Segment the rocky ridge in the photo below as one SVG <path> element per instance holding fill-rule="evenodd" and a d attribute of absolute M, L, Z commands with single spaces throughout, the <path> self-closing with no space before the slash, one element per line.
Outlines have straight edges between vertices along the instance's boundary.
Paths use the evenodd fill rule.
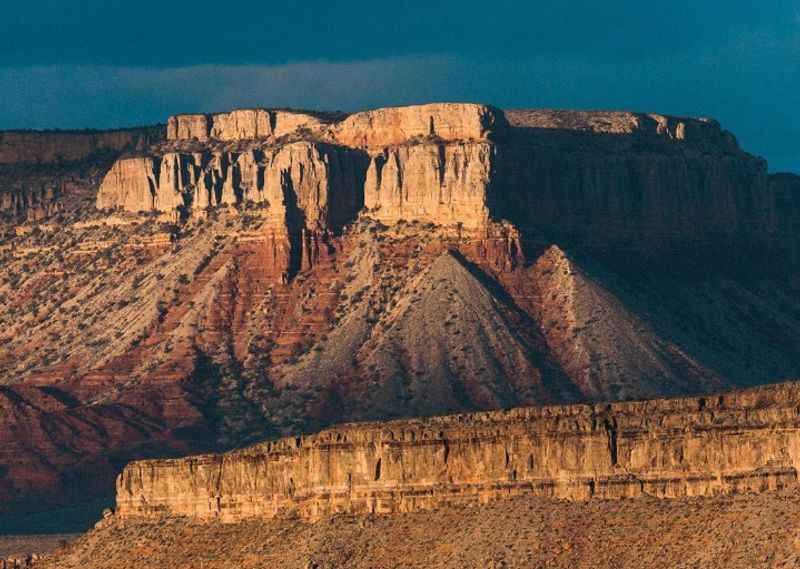
<path fill-rule="evenodd" d="M 331 122 L 344 116 L 342 113 L 330 112 L 316 112 L 275 109 L 241 109 L 226 113 L 177 115 L 169 118 L 167 125 L 167 141 L 190 140 L 205 141 L 213 139 L 222 141 L 276 138 L 295 133 L 299 130 L 318 130 Z"/>
<path fill-rule="evenodd" d="M 143 150 L 164 138 L 161 126 L 101 131 L 9 131 L 0 132 L 0 164 L 46 164 L 80 162 L 103 152 L 118 153 L 131 150 Z"/>
<path fill-rule="evenodd" d="M 538 408 L 383 423 L 344 425 L 317 434 L 273 441 L 223 455 L 207 455 L 171 460 L 134 462 L 126 467 L 117 481 L 117 515 L 123 518 L 178 516 L 235 523 L 248 518 L 296 515 L 311 521 L 338 513 L 365 514 L 414 511 L 461 503 L 484 503 L 498 498 L 524 494 L 575 500 L 645 497 L 671 498 L 772 490 L 797 482 L 800 463 L 800 385 L 785 384 L 748 391 L 700 398 Z"/>

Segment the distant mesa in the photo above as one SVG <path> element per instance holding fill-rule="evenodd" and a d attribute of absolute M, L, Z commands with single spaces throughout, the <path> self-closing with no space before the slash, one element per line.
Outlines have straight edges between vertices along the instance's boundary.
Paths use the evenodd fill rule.
<path fill-rule="evenodd" d="M 349 115 L 272 109 L 249 109 L 217 114 L 178 115 L 168 120 L 166 140 L 116 162 L 97 193 L 97 208 L 159 213 L 172 220 L 206 213 L 211 207 L 261 204 L 281 230 L 339 230 L 343 223 L 361 213 L 391 225 L 401 220 L 458 226 L 470 231 L 484 231 L 492 222 L 508 220 L 520 228 L 582 243 L 685 253 L 698 250 L 707 255 L 723 241 L 774 246 L 778 214 L 764 161 L 740 150 L 734 137 L 713 120 L 628 112 L 533 110 L 504 110 L 477 104 L 447 103 L 378 109 Z M 286 215 L 296 203 L 305 222 L 296 228 Z"/>

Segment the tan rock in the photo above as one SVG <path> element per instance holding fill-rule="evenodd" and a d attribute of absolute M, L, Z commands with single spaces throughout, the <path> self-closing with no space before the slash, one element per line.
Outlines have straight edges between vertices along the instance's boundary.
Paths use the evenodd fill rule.
<path fill-rule="evenodd" d="M 275 138 L 295 132 L 302 128 L 318 130 L 328 122 L 324 118 L 310 113 L 288 110 L 258 109 L 239 109 L 228 113 L 181 115 L 170 117 L 167 129 L 167 140 L 192 140 L 205 141 L 211 139 L 225 141 L 246 140 Z"/>
<path fill-rule="evenodd" d="M 97 208 L 104 209 L 119 207 L 130 212 L 149 211 L 174 212 L 184 207 L 197 210 L 223 205 L 235 205 L 247 202 L 260 203 L 275 208 L 274 212 L 283 224 L 291 222 L 312 229 L 324 230 L 353 218 L 362 204 L 359 198 L 367 157 L 348 149 L 325 144 L 300 141 L 278 146 L 257 147 L 240 153 L 223 151 L 186 153 L 168 152 L 161 158 L 128 158 L 118 161 L 104 179 L 97 197 Z"/>
<path fill-rule="evenodd" d="M 487 193 L 491 179 L 491 164 L 492 146 L 486 142 L 474 143 L 437 143 L 410 145 L 390 148 L 372 157 L 366 178 L 364 191 L 365 205 L 371 216 L 383 222 L 392 224 L 402 219 L 436 223 L 445 225 L 460 224 L 469 229 L 484 228 L 488 222 Z"/>
<path fill-rule="evenodd" d="M 348 146 L 366 148 L 378 148 L 405 143 L 415 138 L 436 137 L 450 141 L 477 140 L 485 140 L 493 130 L 505 123 L 502 112 L 491 107 L 473 104 L 455 103 L 439 103 L 433 104 L 386 108 L 357 113 L 334 125 L 327 132 L 327 136 L 340 143 Z"/>
<path fill-rule="evenodd" d="M 168 119 L 167 128 L 167 140 L 183 140 L 196 139 L 202 141 L 209 139 L 210 128 L 208 115 L 198 114 L 184 114 L 171 117 Z"/>
<path fill-rule="evenodd" d="M 96 205 L 98 209 L 120 208 L 127 211 L 152 211 L 155 207 L 155 199 L 159 186 L 160 165 L 158 160 L 150 157 L 123 158 L 116 162 L 105 177 L 97 194 Z"/>
<path fill-rule="evenodd" d="M 199 165 L 195 164 L 193 155 L 184 155 L 176 153 L 167 153 L 162 157 L 156 192 L 154 196 L 153 209 L 159 211 L 174 211 L 185 205 L 184 194 L 189 188 L 196 183 L 199 171 Z"/>
<path fill-rule="evenodd" d="M 312 520 L 339 512 L 368 514 L 427 509 L 458 502 L 481 503 L 506 496 L 529 494 L 576 500 L 649 496 L 667 498 L 774 489 L 797 481 L 800 464 L 800 386 L 795 383 L 712 397 L 521 409 L 418 420 L 346 425 L 310 436 L 281 439 L 227 454 L 135 462 L 126 467 L 117 482 L 117 509 L 121 518 L 178 515 L 204 520 L 236 521 L 255 516 L 268 518 L 293 513 Z"/>

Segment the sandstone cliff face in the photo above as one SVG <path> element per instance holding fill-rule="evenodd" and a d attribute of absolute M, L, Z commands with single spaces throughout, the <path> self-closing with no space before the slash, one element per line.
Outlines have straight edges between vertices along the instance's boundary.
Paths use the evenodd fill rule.
<path fill-rule="evenodd" d="M 159 164 L 157 159 L 143 157 L 134 157 L 119 159 L 113 166 L 106 176 L 97 195 L 96 205 L 98 209 L 106 209 L 114 207 L 120 207 L 128 211 L 150 211 L 154 209 L 155 203 L 155 196 L 158 185 Z"/>
<path fill-rule="evenodd" d="M 150 211 L 201 210 L 223 204 L 276 203 L 266 194 L 281 186 L 270 180 L 268 141 L 292 133 L 292 140 L 319 148 L 325 138 L 352 162 L 370 161 L 366 175 L 357 167 L 341 197 L 333 197 L 329 203 L 347 202 L 347 209 L 366 210 L 370 216 L 390 225 L 402 220 L 457 226 L 470 231 L 486 232 L 493 221 L 508 220 L 526 234 L 622 257 L 630 254 L 659 258 L 732 261 L 732 249 L 777 261 L 795 237 L 777 238 L 780 210 L 774 188 L 768 181 L 765 162 L 740 150 L 733 137 L 712 120 L 680 118 L 641 113 L 528 110 L 501 111 L 487 106 L 464 104 L 433 104 L 366 111 L 326 125 L 333 116 L 269 110 L 244 110 L 218 115 L 186 115 L 170 118 L 168 129 L 169 146 L 157 150 L 160 181 L 151 201 L 144 191 L 154 176 L 140 173 L 136 181 L 112 171 L 98 196 L 98 206 Z M 196 138 L 199 147 L 180 147 L 181 140 Z M 141 196 L 144 201 L 128 200 L 125 196 Z M 316 214 L 310 214 L 310 227 L 315 225 Z M 331 186 L 331 197 L 339 192 Z"/>
<path fill-rule="evenodd" d="M 285 223 L 288 216 L 289 222 L 298 232 L 301 227 L 323 231 L 354 217 L 362 202 L 360 184 L 365 166 L 365 158 L 345 148 L 325 144 L 300 141 L 283 145 L 256 147 L 242 152 L 216 151 L 187 153 L 169 152 L 158 158 L 138 157 L 119 160 L 105 178 L 98 194 L 97 205 L 100 209 L 119 207 L 128 211 L 152 211 L 173 212 L 183 209 L 202 211 L 210 207 L 251 203 L 268 207 L 270 216 Z"/>
<path fill-rule="evenodd" d="M 278 440 L 223 455 L 207 455 L 174 460 L 136 462 L 127 466 L 116 482 L 118 514 L 124 518 L 169 515 L 236 521 L 254 516 L 269 517 L 294 513 L 311 520 L 338 512 L 377 513 L 420 510 L 457 502 L 484 502 L 508 495 L 531 494 L 578 500 L 649 495 L 666 498 L 773 489 L 797 481 L 800 464 L 800 390 L 797 384 L 786 384 L 726 395 L 700 398 L 526 409 L 377 424 L 347 425 L 310 436 Z"/>
<path fill-rule="evenodd" d="M 505 123 L 502 111 L 483 105 L 452 103 L 433 104 L 379 109 L 354 114 L 330 128 L 325 134 L 338 142 L 348 146 L 364 148 L 381 148 L 387 146 L 402 144 L 416 138 L 436 137 L 450 141 L 473 140 L 485 140 L 495 128 L 501 128 Z"/>
<path fill-rule="evenodd" d="M 313 130 L 320 130 L 329 120 L 326 115 L 287 110 L 259 109 L 241 109 L 227 113 L 178 115 L 169 118 L 167 125 L 167 139 L 172 141 L 193 139 L 204 141 L 211 139 L 223 141 L 245 140 L 269 138 L 276 138 L 296 132 L 300 129 Z"/>
<path fill-rule="evenodd" d="M 408 221 L 413 220 L 445 225 L 461 224 L 468 229 L 482 229 L 487 226 L 490 214 L 487 205 L 487 192 L 491 179 L 493 146 L 484 143 L 436 143 L 407 145 L 388 148 L 373 156 L 366 177 L 364 189 L 365 206 L 373 217 L 385 223 L 393 224 L 402 219 Z"/>

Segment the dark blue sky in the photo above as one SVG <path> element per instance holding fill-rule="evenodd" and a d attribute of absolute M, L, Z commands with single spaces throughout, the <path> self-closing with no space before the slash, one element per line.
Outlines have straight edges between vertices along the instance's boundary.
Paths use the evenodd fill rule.
<path fill-rule="evenodd" d="M 715 117 L 736 134 L 746 149 L 769 158 L 772 170 L 800 170 L 800 0 L 680 0 L 649 2 L 644 0 L 570 1 L 360 1 L 253 2 L 117 0 L 41 0 L 4 6 L 0 27 L 0 128 L 107 127 L 164 121 L 170 113 L 221 110 L 243 105 L 292 106 L 349 110 L 375 106 L 441 100 L 488 102 L 503 107 L 539 107 L 625 109 Z"/>

